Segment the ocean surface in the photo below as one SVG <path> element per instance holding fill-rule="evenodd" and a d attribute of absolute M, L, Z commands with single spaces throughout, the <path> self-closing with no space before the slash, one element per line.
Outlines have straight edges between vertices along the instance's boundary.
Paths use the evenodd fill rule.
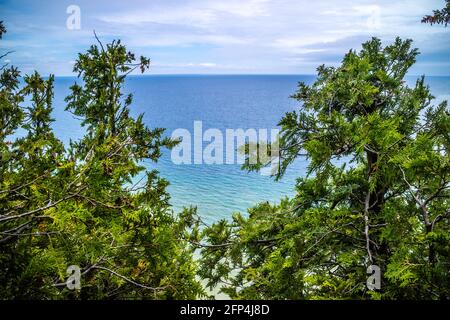
<path fill-rule="evenodd" d="M 225 129 L 269 129 L 277 128 L 277 124 L 285 113 L 296 109 L 298 102 L 288 97 L 295 92 L 299 80 L 311 84 L 314 80 L 314 76 L 297 75 L 160 75 L 156 76 L 132 76 L 126 79 L 125 92 L 134 94 L 134 99 L 131 109 L 133 116 L 144 112 L 144 122 L 151 127 L 162 127 L 167 129 L 166 133 L 169 137 L 175 129 L 187 129 L 193 135 L 194 121 L 202 121 L 203 132 L 210 128 L 219 129 L 225 138 Z M 166 150 L 157 164 L 144 163 L 150 169 L 157 169 L 170 183 L 168 190 L 171 195 L 171 203 L 176 210 L 180 210 L 185 206 L 197 206 L 200 214 L 207 223 L 230 217 L 233 212 L 245 213 L 247 208 L 264 201 L 275 203 L 284 197 L 294 195 L 295 180 L 304 174 L 307 163 L 301 158 L 291 166 L 281 181 L 276 182 L 273 178 L 256 173 L 241 170 L 239 164 L 189 164 L 176 165 L 171 161 L 171 151 Z M 64 110 L 65 106 L 64 99 L 69 93 L 69 87 L 78 79 L 69 77 L 57 77 L 55 82 L 54 127 L 57 136 L 65 142 L 80 138 L 84 131 L 77 120 Z M 450 100 L 450 77 L 428 77 L 427 81 L 437 101 Z M 417 77 L 409 77 L 408 82 L 412 85 Z"/>

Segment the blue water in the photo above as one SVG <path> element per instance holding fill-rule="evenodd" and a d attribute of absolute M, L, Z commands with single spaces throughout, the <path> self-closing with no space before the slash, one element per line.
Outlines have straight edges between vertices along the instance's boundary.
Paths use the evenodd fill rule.
<path fill-rule="evenodd" d="M 184 128 L 193 133 L 193 122 L 200 119 L 203 123 L 203 132 L 209 128 L 218 128 L 225 134 L 225 129 L 274 128 L 285 112 L 293 110 L 297 107 L 297 102 L 288 97 L 295 92 L 298 81 L 310 83 L 314 80 L 314 76 L 288 75 L 226 76 L 180 76 L 136 76 L 128 78 L 125 90 L 134 94 L 134 102 L 131 107 L 133 115 L 145 113 L 144 120 L 150 127 L 166 127 L 168 136 L 177 128 Z M 145 163 L 149 169 L 157 169 L 171 184 L 168 189 L 172 197 L 171 203 L 177 211 L 184 206 L 197 206 L 199 212 L 208 223 L 223 218 L 229 218 L 233 212 L 246 212 L 247 208 L 263 201 L 275 203 L 284 197 L 293 195 L 296 178 L 303 175 L 307 164 L 303 159 L 293 164 L 281 181 L 276 182 L 270 177 L 241 170 L 239 164 L 227 165 L 176 165 L 171 162 L 170 151 L 166 151 L 157 164 Z M 66 143 L 70 138 L 77 139 L 84 133 L 79 124 L 69 113 L 64 111 L 64 98 L 69 92 L 69 86 L 75 82 L 76 78 L 57 78 L 55 84 L 55 95 L 54 128 L 57 135 Z M 450 99 L 450 77 L 433 77 L 427 79 L 437 100 Z M 408 82 L 414 83 L 412 77 Z"/>

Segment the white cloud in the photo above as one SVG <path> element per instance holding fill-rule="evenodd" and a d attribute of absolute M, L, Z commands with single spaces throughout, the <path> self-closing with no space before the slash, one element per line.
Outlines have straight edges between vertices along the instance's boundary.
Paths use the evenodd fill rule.
<path fill-rule="evenodd" d="M 157 11 L 151 9 L 121 13 L 109 15 L 101 15 L 97 18 L 101 21 L 108 23 L 115 23 L 129 25 L 138 25 L 150 23 L 167 24 L 184 24 L 200 26 L 208 26 L 216 17 L 211 11 L 193 8 L 179 7 L 167 8 L 162 8 Z"/>
<path fill-rule="evenodd" d="M 315 1 L 303 0 L 136 0 L 132 6 L 124 2 L 101 3 L 84 0 L 78 0 L 82 13 L 82 31 L 70 32 L 56 23 L 50 15 L 47 24 L 40 24 L 27 16 L 24 21 L 14 22 L 21 37 L 11 40 L 2 40 L 2 46 L 18 48 L 20 52 L 31 51 L 34 60 L 45 53 L 64 64 L 94 41 L 92 30 L 96 30 L 103 42 L 118 37 L 132 50 L 148 56 L 159 63 L 158 69 L 215 70 L 233 70 L 245 72 L 249 70 L 289 72 L 314 72 L 314 66 L 324 63 L 336 63 L 349 48 L 358 48 L 362 42 L 376 35 L 386 42 L 397 36 L 415 39 L 415 45 L 428 54 L 449 50 L 448 29 L 420 24 L 421 17 L 442 5 L 442 0 L 423 1 L 419 0 L 349 0 L 345 2 L 330 0 Z M 32 63 L 25 55 L 21 53 L 23 63 Z M 36 66 L 45 66 L 46 64 L 35 61 Z"/>
<path fill-rule="evenodd" d="M 269 16 L 268 4 L 270 0 L 250 0 L 244 1 L 240 0 L 214 1 L 208 1 L 186 2 L 179 2 L 174 5 L 162 6 L 151 6 L 135 11 L 116 13 L 113 14 L 99 15 L 98 19 L 104 22 L 137 25 L 148 23 L 173 24 L 187 24 L 193 26 L 207 27 L 215 22 L 220 23 L 225 22 L 219 18 L 226 14 L 247 18 L 259 16 Z"/>
<path fill-rule="evenodd" d="M 222 46 L 244 44 L 247 42 L 240 38 L 229 35 L 198 34 L 174 33 L 169 35 L 153 34 L 148 34 L 132 36 L 127 38 L 127 44 L 133 47 L 151 47 L 184 46 L 188 46 L 198 44 L 220 45 Z"/>
<path fill-rule="evenodd" d="M 179 67 L 186 68 L 198 67 L 205 68 L 209 68 L 218 67 L 218 64 L 209 62 L 205 62 L 197 63 L 190 62 L 188 63 L 177 63 L 167 64 L 163 64 L 155 63 L 157 64 L 152 64 L 153 67 L 157 67 L 162 68 L 160 67 L 173 68 L 181 68 Z"/>
<path fill-rule="evenodd" d="M 209 8 L 215 11 L 224 12 L 235 15 L 244 17 L 265 16 L 270 16 L 270 11 L 268 7 L 269 0 L 250 0 L 246 1 L 238 0 L 230 0 L 226 1 L 209 1 Z"/>

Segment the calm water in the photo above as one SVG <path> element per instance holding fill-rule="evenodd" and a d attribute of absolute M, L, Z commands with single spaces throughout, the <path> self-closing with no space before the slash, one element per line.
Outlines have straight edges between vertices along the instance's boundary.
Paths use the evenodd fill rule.
<path fill-rule="evenodd" d="M 171 135 L 172 131 L 178 128 L 184 128 L 193 133 L 193 123 L 197 120 L 203 121 L 203 132 L 209 128 L 218 128 L 225 134 L 225 129 L 274 128 L 285 112 L 296 109 L 297 103 L 288 97 L 295 92 L 298 81 L 310 83 L 314 80 L 314 76 L 275 76 L 177 76 L 137 76 L 128 78 L 125 91 L 134 93 L 133 114 L 145 113 L 144 120 L 150 127 L 167 127 L 167 135 Z M 278 202 L 282 197 L 294 195 L 295 179 L 304 174 L 306 163 L 300 159 L 287 172 L 282 181 L 276 182 L 269 177 L 240 170 L 240 165 L 174 165 L 170 159 L 170 151 L 166 151 L 158 164 L 145 164 L 150 168 L 159 170 L 162 176 L 170 181 L 169 191 L 172 197 L 172 205 L 177 209 L 192 205 L 197 206 L 201 215 L 209 222 L 228 217 L 235 211 L 245 212 L 247 208 L 261 201 Z M 57 78 L 55 85 L 55 107 L 54 116 L 56 120 L 54 127 L 58 136 L 66 142 L 71 138 L 75 139 L 83 135 L 83 130 L 70 114 L 64 111 L 64 98 L 69 92 L 69 86 L 77 79 L 73 78 Z M 450 99 L 450 77 L 436 77 L 427 79 L 437 100 Z"/>

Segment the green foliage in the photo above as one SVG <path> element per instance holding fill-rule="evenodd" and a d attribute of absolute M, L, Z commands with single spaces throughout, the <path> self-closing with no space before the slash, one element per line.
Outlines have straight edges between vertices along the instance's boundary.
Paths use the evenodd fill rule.
<path fill-rule="evenodd" d="M 297 180 L 296 196 L 276 204 L 262 203 L 248 210 L 248 215 L 234 214 L 232 218 L 203 227 L 194 207 L 175 214 L 169 204 L 168 183 L 154 171 L 146 171 L 142 162 L 158 160 L 163 149 L 172 147 L 178 142 L 164 137 L 163 128 L 150 129 L 143 122 L 143 116 L 131 117 L 132 95 L 124 95 L 122 88 L 128 74 L 136 70 L 144 72 L 151 61 L 144 57 L 137 58 L 118 41 L 103 45 L 100 41 L 78 57 L 74 70 L 82 80 L 71 87 L 66 109 L 79 119 L 87 132 L 82 138 L 65 146 L 52 132 L 53 75 L 45 79 L 36 73 L 22 77 L 16 68 L 6 65 L 0 68 L 0 264 L 0 299 L 192 299 L 206 296 L 197 275 L 206 280 L 209 288 L 220 285 L 223 292 L 237 299 L 447 299 L 450 295 L 450 158 L 450 115 L 446 101 L 436 106 L 422 76 L 412 88 L 406 85 L 405 76 L 419 54 L 410 41 L 398 39 L 384 48 L 378 38 L 364 43 L 361 52 L 348 51 L 339 67 L 319 66 L 317 80 L 311 86 L 301 82 L 293 97 L 299 102 L 298 110 L 286 114 L 280 122 L 281 130 L 278 143 L 261 146 L 280 153 L 280 169 L 275 177 L 280 179 L 293 161 L 304 155 L 309 163 L 307 174 Z M 247 160 L 244 169 L 259 170 L 273 160 L 266 154 L 252 154 L 258 149 L 248 143 L 241 151 L 258 160 L 257 165 Z M 73 291 L 65 287 L 68 265 L 80 265 L 82 289 Z M 382 273 L 381 290 L 368 291 L 366 268 L 378 264 Z M 200 269 L 193 258 L 196 247 L 201 249 Z M 0 38 L 7 31 L 0 21 Z"/>
<path fill-rule="evenodd" d="M 446 101 L 438 105 L 432 105 L 433 98 L 423 78 L 418 79 L 414 87 L 407 87 L 404 78 L 419 52 L 411 47 L 412 41 L 397 39 L 393 44 L 383 47 L 379 39 L 374 38 L 363 44 L 361 52 L 351 51 L 346 54 L 340 67 L 319 66 L 317 80 L 311 85 L 300 83 L 297 91 L 292 97 L 300 102 L 299 109 L 284 116 L 280 123 L 280 171 L 277 177 L 281 178 L 287 167 L 302 154 L 309 162 L 307 176 L 298 179 L 296 196 L 277 205 L 261 204 L 249 210 L 249 216 L 235 215 L 231 222 L 221 221 L 203 231 L 202 277 L 208 280 L 211 286 L 225 282 L 223 291 L 238 299 L 417 299 L 446 298 L 450 296 L 450 257 L 449 253 L 450 209 L 450 190 L 449 143 L 450 116 Z M 366 286 L 367 268 L 371 265 L 379 266 L 382 273 L 380 291 L 369 291 Z M 258 170 L 264 162 L 246 168 Z"/>
<path fill-rule="evenodd" d="M 5 32 L 6 34 L 6 29 L 3 23 L 3 21 L 0 21 L 0 40 Z"/>
<path fill-rule="evenodd" d="M 422 23 L 428 23 L 432 25 L 435 24 L 442 24 L 446 27 L 450 21 L 450 0 L 446 0 L 446 5 L 443 9 L 439 10 L 434 10 L 432 15 L 427 15 L 422 19 Z"/>
<path fill-rule="evenodd" d="M 75 83 L 71 88 L 71 94 L 66 98 L 68 110 L 81 119 L 87 131 L 83 138 L 65 147 L 51 131 L 54 76 L 44 79 L 37 73 L 23 77 L 23 87 L 19 83 L 20 73 L 13 67 L 3 69 L 0 78 L 0 264 L 0 298 L 6 299 L 192 299 L 205 295 L 196 277 L 196 265 L 193 259 L 193 249 L 184 239 L 193 237 L 190 232 L 199 232 L 195 209 L 187 209 L 179 215 L 175 214 L 169 205 L 168 182 L 158 176 L 156 171 L 147 172 L 141 163 L 148 160 L 157 161 L 163 148 L 171 148 L 175 142 L 163 136 L 164 129 L 150 129 L 144 125 L 142 115 L 135 118 L 129 115 L 133 96 L 123 96 L 122 87 L 128 74 L 137 68 L 143 72 L 149 67 L 149 60 L 143 56 L 138 60 L 117 40 L 105 46 L 99 41 L 99 46 L 93 46 L 84 54 L 80 54 L 74 68 L 81 78 L 82 84 Z M 65 287 L 68 265 L 78 265 L 82 269 L 81 290 L 72 291 Z"/>

